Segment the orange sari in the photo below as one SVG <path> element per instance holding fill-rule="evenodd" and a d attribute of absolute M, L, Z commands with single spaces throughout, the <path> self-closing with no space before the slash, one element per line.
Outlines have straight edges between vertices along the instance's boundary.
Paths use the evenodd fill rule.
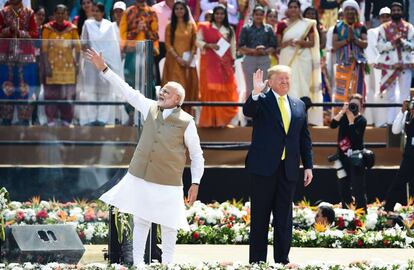
<path fill-rule="evenodd" d="M 231 54 L 231 47 L 227 50 L 223 57 L 219 57 L 213 50 L 208 48 L 201 54 L 200 65 L 200 87 L 201 101 L 205 102 L 210 101 L 238 102 L 238 97 L 236 79 L 234 74 L 234 70 L 233 66 L 234 60 Z M 238 112 L 238 107 L 214 107 L 204 106 L 202 108 L 199 123 L 199 127 L 223 127 L 229 124 Z M 214 28 L 211 23 L 199 23 L 200 31 L 202 31 L 203 39 L 206 43 L 217 43 L 222 36 L 218 29 Z"/>

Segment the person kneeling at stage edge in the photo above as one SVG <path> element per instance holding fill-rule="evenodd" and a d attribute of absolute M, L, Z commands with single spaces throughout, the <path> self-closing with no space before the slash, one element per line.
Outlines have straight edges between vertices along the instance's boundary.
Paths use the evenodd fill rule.
<path fill-rule="evenodd" d="M 143 264 L 143 260 L 146 242 L 151 223 L 161 224 L 162 254 L 162 264 L 168 264 L 173 262 L 173 258 L 178 229 L 188 229 L 188 225 L 185 212 L 182 176 L 186 160 L 186 149 L 188 149 L 191 160 L 191 166 L 192 184 L 188 191 L 188 199 L 190 205 L 196 200 L 200 183 L 204 170 L 204 160 L 199 138 L 193 117 L 181 109 L 185 96 L 185 89 L 177 82 L 168 82 L 161 90 L 157 101 L 145 98 L 140 92 L 133 89 L 110 69 L 105 63 L 103 57 L 94 50 L 87 50 L 86 56 L 101 72 L 101 76 L 110 82 L 111 86 L 119 90 L 130 104 L 142 113 L 144 120 L 143 131 L 129 167 L 128 172 L 118 184 L 101 196 L 101 200 L 116 207 L 122 212 L 134 214 L 133 245 L 133 253 L 134 265 Z"/>
<path fill-rule="evenodd" d="M 318 210 L 315 217 L 315 223 L 317 223 L 326 226 L 330 226 L 334 225 L 335 219 L 335 213 L 332 207 L 327 205 L 320 205 L 318 208 Z"/>

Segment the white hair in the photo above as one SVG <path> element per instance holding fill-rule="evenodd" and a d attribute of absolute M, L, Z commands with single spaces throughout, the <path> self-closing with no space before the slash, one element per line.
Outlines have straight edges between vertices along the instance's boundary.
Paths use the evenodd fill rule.
<path fill-rule="evenodd" d="M 183 103 L 185 99 L 185 90 L 181 84 L 173 81 L 171 81 L 166 84 L 167 85 L 171 87 L 176 90 L 177 95 L 180 97 L 179 105 L 181 106 Z"/>
<path fill-rule="evenodd" d="M 291 68 L 289 66 L 283 65 L 275 65 L 267 70 L 268 76 L 267 76 L 269 80 L 274 74 L 286 73 L 291 74 Z"/>

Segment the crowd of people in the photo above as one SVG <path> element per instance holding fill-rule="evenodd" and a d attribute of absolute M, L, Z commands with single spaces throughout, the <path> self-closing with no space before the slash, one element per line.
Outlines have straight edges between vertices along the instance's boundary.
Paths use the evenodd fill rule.
<path fill-rule="evenodd" d="M 81 55 L 83 50 L 93 48 L 102 53 L 108 65 L 130 85 L 136 87 L 136 41 L 152 40 L 154 45 L 155 85 L 161 85 L 173 80 L 184 86 L 188 101 L 217 101 L 236 102 L 246 100 L 253 89 L 252 74 L 258 69 L 263 70 L 265 78 L 268 69 L 276 63 L 292 67 L 292 80 L 296 82 L 290 93 L 293 97 L 305 99 L 307 104 L 325 102 L 346 102 L 353 94 L 361 94 L 362 102 L 399 103 L 409 98 L 414 60 L 414 28 L 408 21 L 409 1 L 301 0 L 193 0 L 183 1 L 127 0 L 123 1 L 63 0 L 58 5 L 55 1 L 27 0 L 3 1 L 0 13 L 0 83 L 2 87 L 0 99 L 111 101 L 124 101 Z M 133 123 L 134 109 L 130 106 L 87 105 L 51 104 L 43 106 L 2 104 L 0 108 L 1 125 L 28 125 L 37 124 L 67 126 L 73 124 L 99 126 Z M 205 107 L 200 109 L 185 107 L 186 111 L 196 117 L 198 125 L 202 127 L 224 127 L 230 124 L 252 124 L 250 119 L 241 119 L 238 107 Z M 398 112 L 398 108 L 369 108 L 364 113 L 368 125 L 384 126 L 391 125 Z M 312 125 L 328 125 L 336 112 L 327 107 L 308 106 L 308 123 Z"/>

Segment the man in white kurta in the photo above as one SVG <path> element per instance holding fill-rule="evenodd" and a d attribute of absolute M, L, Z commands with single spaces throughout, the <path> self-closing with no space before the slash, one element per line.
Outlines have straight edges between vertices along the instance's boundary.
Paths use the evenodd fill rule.
<path fill-rule="evenodd" d="M 381 69 L 382 75 L 380 86 L 381 95 L 386 99 L 386 102 L 401 104 L 403 100 L 409 99 L 410 95 L 411 80 L 412 74 L 411 68 L 414 68 L 414 58 L 412 54 L 414 50 L 414 26 L 402 19 L 404 7 L 395 1 L 391 6 L 391 21 L 380 26 L 379 32 L 378 43 L 377 47 L 379 52 L 377 64 L 377 68 Z M 392 124 L 400 108 L 392 107 L 388 108 L 387 121 L 390 126 Z"/>
<path fill-rule="evenodd" d="M 369 29 L 367 32 L 367 37 L 368 45 L 365 51 L 367 61 L 370 66 L 371 73 L 366 74 L 366 103 L 374 103 L 378 102 L 383 103 L 385 98 L 381 98 L 380 91 L 380 87 L 381 71 L 375 67 L 377 62 L 377 58 L 379 53 L 377 47 L 378 36 L 380 27 L 379 25 L 378 27 Z M 387 122 L 387 108 L 366 108 L 364 114 L 366 118 L 369 125 L 375 124 L 375 126 L 379 127 L 385 125 Z M 385 7 L 380 10 L 379 15 L 380 24 L 386 23 L 391 20 L 391 11 L 389 7 Z"/>
<path fill-rule="evenodd" d="M 101 196 L 101 200 L 116 207 L 122 212 L 134 214 L 133 249 L 134 265 L 138 265 L 144 262 L 143 258 L 144 254 L 146 241 L 151 223 L 161 224 L 162 252 L 162 264 L 172 263 L 178 229 L 188 229 L 188 224 L 186 219 L 182 181 L 182 174 L 186 161 L 185 151 L 188 150 L 191 161 L 192 184 L 188 192 L 189 205 L 195 201 L 198 193 L 198 187 L 204 171 L 204 159 L 197 130 L 192 116 L 183 111 L 180 106 L 184 100 L 185 92 L 182 86 L 175 82 L 169 82 L 161 89 L 158 101 L 145 98 L 141 93 L 132 88 L 110 69 L 106 65 L 102 56 L 93 50 L 88 50 L 86 56 L 100 71 L 101 76 L 109 82 L 113 88 L 121 91 L 126 100 L 137 110 L 141 112 L 145 120 L 142 134 L 127 173 L 119 183 L 110 190 Z"/>

